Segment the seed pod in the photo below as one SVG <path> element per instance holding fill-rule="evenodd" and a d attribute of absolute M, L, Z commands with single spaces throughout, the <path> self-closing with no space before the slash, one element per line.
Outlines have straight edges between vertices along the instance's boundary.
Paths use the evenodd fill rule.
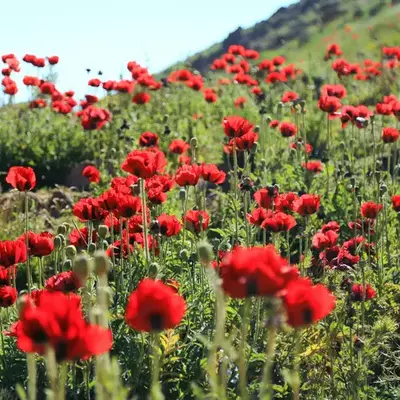
<path fill-rule="evenodd" d="M 93 270 L 94 265 L 93 264 L 93 259 L 89 258 L 85 255 L 81 255 L 75 259 L 75 261 L 73 269 L 74 271 L 81 280 L 81 281 L 84 285 L 89 276 Z"/>
<path fill-rule="evenodd" d="M 104 225 L 100 225 L 98 228 L 98 234 L 101 239 L 105 239 L 108 235 L 109 234 L 109 230 L 108 226 Z"/>
<path fill-rule="evenodd" d="M 210 264 L 210 263 L 214 258 L 213 248 L 211 244 L 210 244 L 206 241 L 202 241 L 198 243 L 197 247 L 199 258 L 201 263 L 206 266 Z"/>
<path fill-rule="evenodd" d="M 77 254 L 77 250 L 75 246 L 71 245 L 70 245 L 66 247 L 65 250 L 66 257 L 69 259 L 73 259 L 76 255 Z"/>
<path fill-rule="evenodd" d="M 94 255 L 94 262 L 95 272 L 98 276 L 102 276 L 107 274 L 111 267 L 109 258 L 107 257 L 105 252 L 103 251 L 97 251 Z"/>

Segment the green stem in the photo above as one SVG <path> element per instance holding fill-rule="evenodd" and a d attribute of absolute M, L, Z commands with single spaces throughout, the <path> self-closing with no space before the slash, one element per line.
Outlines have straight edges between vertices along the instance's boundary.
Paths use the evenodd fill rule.
<path fill-rule="evenodd" d="M 276 326 L 272 325 L 269 329 L 268 338 L 267 352 L 265 365 L 264 370 L 260 396 L 261 400 L 273 400 L 273 392 L 272 371 L 277 334 L 277 330 Z"/>
<path fill-rule="evenodd" d="M 145 185 L 145 181 L 144 179 L 140 179 L 140 189 L 142 204 L 143 233 L 144 237 L 144 250 L 145 254 L 146 266 L 149 267 L 150 261 L 150 257 L 148 243 L 148 237 L 147 220 L 146 199 Z"/>
<path fill-rule="evenodd" d="M 294 360 L 293 381 L 293 400 L 299 400 L 300 398 L 300 362 L 301 340 L 301 331 L 296 329 L 295 336 L 295 349 Z"/>
<path fill-rule="evenodd" d="M 151 395 L 151 400 L 160 400 L 164 399 L 161 388 L 160 381 L 160 361 L 161 357 L 160 338 L 160 334 L 155 332 L 152 336 L 152 355 L 153 359 L 152 372 Z"/>
<path fill-rule="evenodd" d="M 31 278 L 30 261 L 29 240 L 28 234 L 29 230 L 29 223 L 28 212 L 29 208 L 28 199 L 28 192 L 25 192 L 25 232 L 26 254 L 26 271 L 27 279 L 28 291 L 29 295 L 31 293 L 32 277 Z"/>
<path fill-rule="evenodd" d="M 28 396 L 29 400 L 36 400 L 36 396 L 37 376 L 37 371 L 35 355 L 34 353 L 27 353 L 27 359 L 28 381 Z"/>
<path fill-rule="evenodd" d="M 248 332 L 249 318 L 249 313 L 251 305 L 251 298 L 246 298 L 243 308 L 243 312 L 241 326 L 241 334 L 239 346 L 239 382 L 241 397 L 241 399 L 246 400 L 248 399 L 247 380 L 247 374 L 246 351 L 246 341 Z"/>

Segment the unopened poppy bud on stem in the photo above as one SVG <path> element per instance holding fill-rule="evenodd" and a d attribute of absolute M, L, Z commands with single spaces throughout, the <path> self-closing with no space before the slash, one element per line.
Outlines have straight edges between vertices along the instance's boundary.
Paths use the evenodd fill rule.
<path fill-rule="evenodd" d="M 179 192 L 179 199 L 182 201 L 184 201 L 186 197 L 186 190 L 185 188 L 181 188 Z"/>
<path fill-rule="evenodd" d="M 108 236 L 109 232 L 109 228 L 105 225 L 100 225 L 98 229 L 98 234 L 101 239 L 105 239 Z"/>
<path fill-rule="evenodd" d="M 150 264 L 149 269 L 149 277 L 154 278 L 156 278 L 158 274 L 159 268 L 159 264 L 155 262 L 154 262 Z"/>
<path fill-rule="evenodd" d="M 183 261 L 187 261 L 189 258 L 189 253 L 187 249 L 182 249 L 179 254 L 179 256 Z"/>
<path fill-rule="evenodd" d="M 110 261 L 105 252 L 103 251 L 97 251 L 94 255 L 94 259 L 95 273 L 99 276 L 107 275 L 110 269 Z"/>
<path fill-rule="evenodd" d="M 257 124 L 254 128 L 254 132 L 257 133 L 261 132 L 260 131 L 260 126 L 258 125 Z"/>
<path fill-rule="evenodd" d="M 269 116 L 268 115 L 265 119 L 266 123 L 268 123 L 269 124 L 272 120 L 273 119 Z"/>
<path fill-rule="evenodd" d="M 95 252 L 97 248 L 96 244 L 94 243 L 90 243 L 88 247 L 88 251 L 89 255 L 93 255 Z"/>
<path fill-rule="evenodd" d="M 60 225 L 57 230 L 57 234 L 60 234 L 65 235 L 67 233 L 67 229 L 65 225 Z"/>
<path fill-rule="evenodd" d="M 74 271 L 81 280 L 82 284 L 85 284 L 88 278 L 93 270 L 93 260 L 84 255 L 78 257 L 75 259 L 74 268 L 73 266 Z"/>
<path fill-rule="evenodd" d="M 72 269 L 73 263 L 72 265 L 72 260 L 68 259 L 66 260 L 65 260 L 62 267 L 63 271 L 68 271 Z"/>
<path fill-rule="evenodd" d="M 196 137 L 192 137 L 190 141 L 190 144 L 191 148 L 196 149 L 198 145 L 198 141 Z"/>
<path fill-rule="evenodd" d="M 211 244 L 206 241 L 200 241 L 197 246 L 199 258 L 202 265 L 207 266 L 213 261 L 214 257 L 213 249 Z"/>
<path fill-rule="evenodd" d="M 65 250 L 66 257 L 69 259 L 73 259 L 76 255 L 77 254 L 77 250 L 75 246 L 74 245 L 70 245 L 66 247 Z"/>
<path fill-rule="evenodd" d="M 131 194 L 135 196 L 139 195 L 140 191 L 140 188 L 138 184 L 133 184 L 130 186 Z"/>
<path fill-rule="evenodd" d="M 54 239 L 54 244 L 55 250 L 60 250 L 63 246 L 63 236 L 61 235 L 57 235 Z"/>
<path fill-rule="evenodd" d="M 166 124 L 167 123 L 169 119 L 169 115 L 167 114 L 165 114 L 163 118 L 163 123 Z"/>

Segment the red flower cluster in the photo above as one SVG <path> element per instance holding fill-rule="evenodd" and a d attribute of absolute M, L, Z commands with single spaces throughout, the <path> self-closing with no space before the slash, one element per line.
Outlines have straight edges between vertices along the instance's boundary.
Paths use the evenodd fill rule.
<path fill-rule="evenodd" d="M 87 166 L 83 169 L 82 174 L 84 177 L 88 178 L 89 182 L 94 183 L 99 183 L 100 181 L 100 173 L 96 167 L 91 165 L 90 165 L 88 166 Z"/>
<path fill-rule="evenodd" d="M 53 348 L 57 361 L 86 359 L 94 355 L 102 354 L 110 350 L 112 343 L 112 335 L 110 330 L 86 322 L 81 309 L 81 300 L 79 296 L 57 292 L 42 291 L 35 302 L 27 298 L 20 314 L 20 320 L 16 329 L 17 345 L 20 350 L 29 353 L 34 352 L 45 356 L 48 345 Z"/>

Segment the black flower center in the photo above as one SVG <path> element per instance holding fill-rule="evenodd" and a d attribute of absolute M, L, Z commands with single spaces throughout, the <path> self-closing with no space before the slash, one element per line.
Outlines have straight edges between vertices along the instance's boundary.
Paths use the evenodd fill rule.
<path fill-rule="evenodd" d="M 154 331 L 161 331 L 163 328 L 163 319 L 162 315 L 158 314 L 152 314 L 150 317 L 150 321 L 151 329 Z"/>

